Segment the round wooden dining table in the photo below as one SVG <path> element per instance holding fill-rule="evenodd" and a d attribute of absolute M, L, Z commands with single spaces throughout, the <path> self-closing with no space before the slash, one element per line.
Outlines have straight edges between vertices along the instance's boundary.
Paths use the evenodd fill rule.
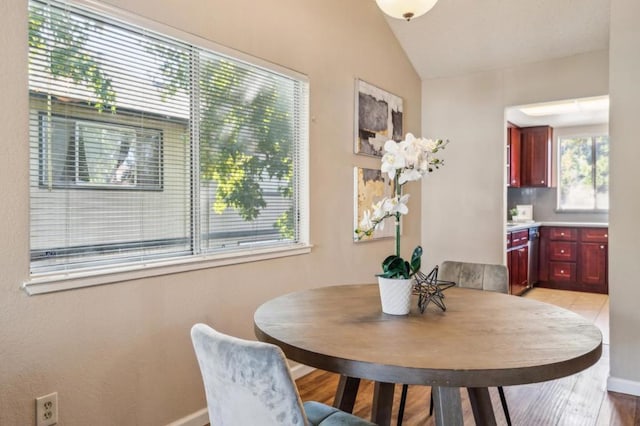
<path fill-rule="evenodd" d="M 463 424 L 461 401 L 459 388 L 467 388 L 477 425 L 492 425 L 496 423 L 487 387 L 516 385 L 550 380 L 574 374 L 596 363 L 601 356 L 602 336 L 600 330 L 581 316 L 556 306 L 529 299 L 494 292 L 454 287 L 444 291 L 446 312 L 432 305 L 422 314 L 417 306 L 417 295 L 409 315 L 397 316 L 382 313 L 377 284 L 320 287 L 291 293 L 268 301 L 257 309 L 253 318 L 257 339 L 279 345 L 290 360 L 342 375 L 333 405 L 347 411 L 352 411 L 360 378 L 375 381 L 372 421 L 381 425 L 390 425 L 394 387 L 396 383 L 432 386 L 437 425 L 455 426 Z"/>

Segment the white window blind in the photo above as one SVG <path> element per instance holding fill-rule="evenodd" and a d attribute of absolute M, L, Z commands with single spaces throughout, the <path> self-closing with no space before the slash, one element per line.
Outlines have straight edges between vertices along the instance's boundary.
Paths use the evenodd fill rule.
<path fill-rule="evenodd" d="M 301 181 L 306 165 L 301 163 L 307 142 L 308 88 L 306 81 L 159 34 L 62 1 L 29 1 L 29 41 L 31 273 L 36 274 L 136 265 L 153 261 L 275 247 L 284 247 L 301 244 Z"/>

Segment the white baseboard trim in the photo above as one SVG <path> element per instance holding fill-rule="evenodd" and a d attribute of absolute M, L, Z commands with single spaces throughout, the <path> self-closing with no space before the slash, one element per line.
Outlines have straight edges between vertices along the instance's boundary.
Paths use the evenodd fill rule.
<path fill-rule="evenodd" d="M 315 370 L 315 368 L 302 364 L 297 364 L 290 369 L 294 380 L 296 380 L 310 373 Z"/>
<path fill-rule="evenodd" d="M 166 426 L 203 426 L 209 424 L 209 420 L 208 411 L 206 407 L 175 421 Z"/>
<path fill-rule="evenodd" d="M 636 396 L 640 396 L 640 382 L 623 379 L 609 376 L 607 382 L 607 390 Z"/>

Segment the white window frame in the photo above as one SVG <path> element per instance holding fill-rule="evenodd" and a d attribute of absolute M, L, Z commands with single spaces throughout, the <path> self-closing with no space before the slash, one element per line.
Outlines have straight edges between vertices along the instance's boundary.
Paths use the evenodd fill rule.
<path fill-rule="evenodd" d="M 297 198 L 299 217 L 298 242 L 277 247 L 260 248 L 217 254 L 201 254 L 131 265 L 115 265 L 111 268 L 104 268 L 56 272 L 30 275 L 29 279 L 21 285 L 26 294 L 33 295 L 61 291 L 190 271 L 306 254 L 311 252 L 309 233 L 309 113 L 308 77 L 296 71 L 246 54 L 180 30 L 111 6 L 86 0 L 75 0 L 67 2 L 108 17 L 109 19 L 139 26 L 147 29 L 238 60 L 300 80 L 307 83 L 302 108 L 303 122 L 298 125 L 301 135 L 299 147 L 298 192 Z"/>
<path fill-rule="evenodd" d="M 85 128 L 108 129 L 123 132 L 129 132 L 134 135 L 138 132 L 135 126 L 119 124 L 93 119 L 52 114 L 51 121 L 55 121 L 73 123 L 73 130 L 76 136 L 76 141 L 74 159 L 74 169 L 73 178 L 67 182 L 59 182 L 54 179 L 50 184 L 48 180 L 49 172 L 47 168 L 49 151 L 45 145 L 47 138 L 44 134 L 47 127 L 44 122 L 47 118 L 44 113 L 39 113 L 40 141 L 40 153 L 39 166 L 40 170 L 39 185 L 43 187 L 74 189 L 106 189 L 129 190 L 157 191 L 162 190 L 163 181 L 162 164 L 162 154 L 163 135 L 161 129 L 146 128 L 142 130 L 146 133 L 153 134 L 157 137 L 156 148 L 158 155 L 153 165 L 155 169 L 154 183 L 142 184 L 138 182 L 139 176 L 138 163 L 134 172 L 134 182 L 121 184 L 106 182 L 97 183 L 83 182 L 79 177 L 80 162 L 78 153 L 81 129 Z M 136 140 L 133 153 L 140 143 Z M 68 139 L 64 148 L 68 150 Z"/>

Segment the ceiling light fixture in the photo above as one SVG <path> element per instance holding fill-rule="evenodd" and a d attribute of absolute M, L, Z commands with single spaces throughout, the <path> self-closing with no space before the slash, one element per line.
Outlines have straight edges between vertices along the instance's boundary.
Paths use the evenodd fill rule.
<path fill-rule="evenodd" d="M 551 102 L 542 104 L 527 105 L 517 108 L 523 113 L 530 116 L 543 116 L 564 114 L 584 112 L 603 111 L 609 109 L 609 99 L 607 95 L 603 97 L 586 98 L 564 101 Z"/>
<path fill-rule="evenodd" d="M 438 0 L 376 0 L 378 7 L 386 14 L 394 18 L 410 21 L 411 19 L 416 18 L 428 12 L 436 4 Z"/>

